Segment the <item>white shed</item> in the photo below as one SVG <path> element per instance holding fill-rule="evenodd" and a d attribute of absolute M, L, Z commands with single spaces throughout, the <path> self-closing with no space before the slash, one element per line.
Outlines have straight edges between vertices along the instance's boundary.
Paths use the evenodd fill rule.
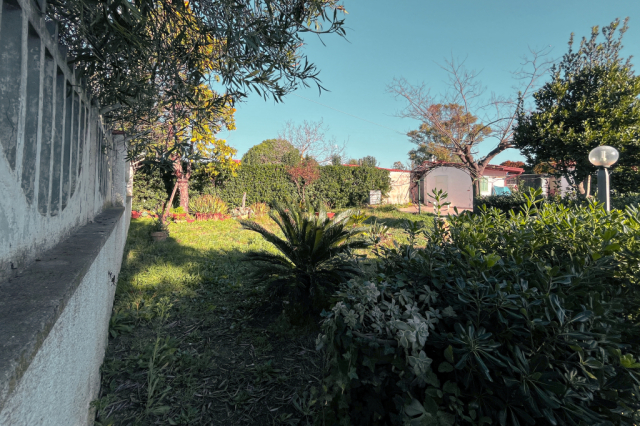
<path fill-rule="evenodd" d="M 433 195 L 433 189 L 439 189 L 448 193 L 447 201 L 451 203 L 450 208 L 456 207 L 467 209 L 473 209 L 473 194 L 472 181 L 470 175 L 465 171 L 460 168 L 442 165 L 429 170 L 423 177 L 421 181 L 421 199 L 426 204 L 432 204 L 433 199 L 428 195 Z"/>

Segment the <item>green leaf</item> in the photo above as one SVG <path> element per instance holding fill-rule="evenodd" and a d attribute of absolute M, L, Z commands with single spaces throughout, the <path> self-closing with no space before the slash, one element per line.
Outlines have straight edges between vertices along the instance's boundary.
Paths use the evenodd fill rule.
<path fill-rule="evenodd" d="M 445 359 L 450 363 L 453 364 L 454 362 L 453 348 L 450 344 L 444 352 Z"/>
<path fill-rule="evenodd" d="M 444 373 L 446 372 L 450 372 L 454 370 L 453 366 L 450 363 L 446 362 L 442 362 L 438 367 L 438 372 Z"/>

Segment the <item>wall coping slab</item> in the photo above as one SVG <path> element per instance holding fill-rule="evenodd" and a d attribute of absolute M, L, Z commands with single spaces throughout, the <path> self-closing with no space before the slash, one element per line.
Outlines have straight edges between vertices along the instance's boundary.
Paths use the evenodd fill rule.
<path fill-rule="evenodd" d="M 90 222 L 80 228 L 54 247 L 38 256 L 35 262 L 16 276 L 0 283 L 0 411 L 2 411 L 9 397 L 18 384 L 66 306 L 116 227 L 125 210 L 121 207 L 105 209 Z M 116 285 L 118 271 L 114 271 L 110 285 Z"/>

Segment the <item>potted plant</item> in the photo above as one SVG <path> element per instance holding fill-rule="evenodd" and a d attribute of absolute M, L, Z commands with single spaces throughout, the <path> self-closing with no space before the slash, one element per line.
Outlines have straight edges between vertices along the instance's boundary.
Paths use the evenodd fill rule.
<path fill-rule="evenodd" d="M 158 219 L 153 222 L 152 229 L 150 235 L 154 242 L 158 242 L 166 240 L 169 234 L 167 225 L 160 219 Z"/>

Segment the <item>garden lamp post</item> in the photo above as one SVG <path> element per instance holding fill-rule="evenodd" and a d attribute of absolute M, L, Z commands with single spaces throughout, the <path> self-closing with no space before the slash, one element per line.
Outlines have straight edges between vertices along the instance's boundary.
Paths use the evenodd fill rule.
<path fill-rule="evenodd" d="M 594 165 L 599 167 L 598 174 L 598 201 L 604 204 L 606 212 L 610 211 L 610 197 L 609 174 L 607 169 L 617 161 L 619 157 L 619 153 L 614 147 L 603 145 L 592 150 L 589 154 L 589 161 Z"/>

